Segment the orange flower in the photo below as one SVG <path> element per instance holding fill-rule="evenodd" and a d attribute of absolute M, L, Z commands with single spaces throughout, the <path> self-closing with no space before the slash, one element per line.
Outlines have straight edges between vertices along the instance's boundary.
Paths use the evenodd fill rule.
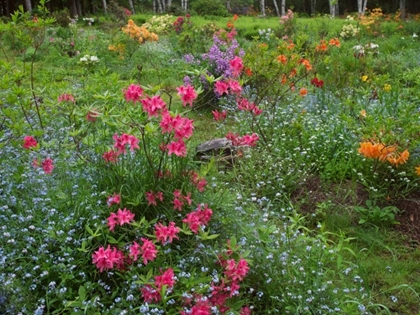
<path fill-rule="evenodd" d="M 229 29 L 233 29 L 234 28 L 234 24 L 230 21 L 228 21 L 227 24 L 227 28 Z"/>
<path fill-rule="evenodd" d="M 386 160 L 390 155 L 391 153 L 395 151 L 396 148 L 393 146 L 385 146 L 384 144 L 380 143 L 365 142 L 361 142 L 360 145 L 358 152 L 364 156 L 368 158 L 376 158 L 382 161 Z"/>
<path fill-rule="evenodd" d="M 340 47 L 340 42 L 338 38 L 334 38 L 329 41 L 329 45 L 332 46 Z"/>
<path fill-rule="evenodd" d="M 248 76 L 252 76 L 252 74 L 253 74 L 251 69 L 247 67 L 247 68 L 244 69 L 246 75 Z"/>
<path fill-rule="evenodd" d="M 410 155 L 407 149 L 400 154 L 396 154 L 387 158 L 388 162 L 398 167 L 398 165 L 401 165 L 406 163 Z"/>
<path fill-rule="evenodd" d="M 301 59 L 299 63 L 303 64 L 306 68 L 307 72 L 308 71 L 312 70 L 312 66 L 308 60 L 306 59 Z"/>
<path fill-rule="evenodd" d="M 236 14 L 234 14 L 233 19 L 235 22 L 237 20 L 239 16 Z"/>
<path fill-rule="evenodd" d="M 279 55 L 277 58 L 277 61 L 283 63 L 281 64 L 286 64 L 287 62 L 287 57 L 283 55 Z"/>
<path fill-rule="evenodd" d="M 296 69 L 293 68 L 290 72 L 289 76 L 290 78 L 295 76 L 297 73 Z"/>
<path fill-rule="evenodd" d="M 415 170 L 416 175 L 420 176 L 420 165 L 416 167 Z"/>
<path fill-rule="evenodd" d="M 281 83 L 283 86 L 287 81 L 287 76 L 284 74 L 282 74 L 282 78 Z"/>
<path fill-rule="evenodd" d="M 303 97 L 307 95 L 308 91 L 306 88 L 302 87 L 299 92 L 300 96 Z"/>
<path fill-rule="evenodd" d="M 292 41 L 289 41 L 289 46 L 288 44 L 286 48 L 289 50 L 291 50 L 295 47 L 295 43 L 294 45 Z"/>
<path fill-rule="evenodd" d="M 325 40 L 321 40 L 320 45 L 317 45 L 316 47 L 316 51 L 327 51 L 328 49 L 328 47 Z"/>
<path fill-rule="evenodd" d="M 360 111 L 360 116 L 362 117 L 366 117 L 367 113 L 366 115 L 366 109 L 365 111 L 364 109 Z"/>

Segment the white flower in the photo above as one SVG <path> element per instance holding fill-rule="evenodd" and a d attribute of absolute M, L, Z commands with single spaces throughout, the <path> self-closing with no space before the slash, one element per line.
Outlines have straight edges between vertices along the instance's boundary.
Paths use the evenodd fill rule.
<path fill-rule="evenodd" d="M 419 36 L 415 33 L 413 33 L 412 37 L 415 38 L 417 38 Z"/>
<path fill-rule="evenodd" d="M 97 56 L 91 56 L 90 59 L 90 61 L 94 62 L 98 62 L 99 60 Z"/>
<path fill-rule="evenodd" d="M 87 62 L 88 61 L 86 57 L 82 57 L 81 59 L 80 57 L 80 62 Z"/>

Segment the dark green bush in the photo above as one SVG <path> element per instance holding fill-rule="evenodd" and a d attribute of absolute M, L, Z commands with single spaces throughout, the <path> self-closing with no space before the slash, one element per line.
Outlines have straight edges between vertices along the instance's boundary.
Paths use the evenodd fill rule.
<path fill-rule="evenodd" d="M 192 3 L 191 8 L 194 11 L 199 15 L 205 15 L 224 16 L 228 16 L 228 12 L 224 4 L 221 0 L 207 1 L 209 0 L 197 0 Z"/>

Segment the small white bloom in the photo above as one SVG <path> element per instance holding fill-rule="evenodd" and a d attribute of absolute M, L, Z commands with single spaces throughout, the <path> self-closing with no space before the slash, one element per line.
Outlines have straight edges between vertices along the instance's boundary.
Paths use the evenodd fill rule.
<path fill-rule="evenodd" d="M 413 33 L 412 37 L 415 38 L 417 38 L 419 36 L 415 33 Z"/>

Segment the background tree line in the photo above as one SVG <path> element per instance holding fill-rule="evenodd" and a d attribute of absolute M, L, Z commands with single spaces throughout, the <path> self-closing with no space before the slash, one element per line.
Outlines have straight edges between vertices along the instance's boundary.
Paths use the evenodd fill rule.
<path fill-rule="evenodd" d="M 398 10 L 402 11 L 403 18 L 408 14 L 415 14 L 420 13 L 420 1 L 416 0 L 51 0 L 47 2 L 47 6 L 51 12 L 59 11 L 67 9 L 72 16 L 86 16 L 86 15 L 106 13 L 110 4 L 124 7 L 128 9 L 132 12 L 143 12 L 170 13 L 191 12 L 191 6 L 199 3 L 226 6 L 229 12 L 240 13 L 247 13 L 251 12 L 255 14 L 266 15 L 284 15 L 286 10 L 290 8 L 294 11 L 298 12 L 302 15 L 326 14 L 337 15 L 346 15 L 347 13 L 356 12 L 362 13 L 368 8 L 382 8 L 384 13 L 394 13 Z M 0 15 L 5 16 L 10 16 L 21 4 L 28 11 L 33 11 L 38 4 L 38 0 L 0 0 Z"/>

